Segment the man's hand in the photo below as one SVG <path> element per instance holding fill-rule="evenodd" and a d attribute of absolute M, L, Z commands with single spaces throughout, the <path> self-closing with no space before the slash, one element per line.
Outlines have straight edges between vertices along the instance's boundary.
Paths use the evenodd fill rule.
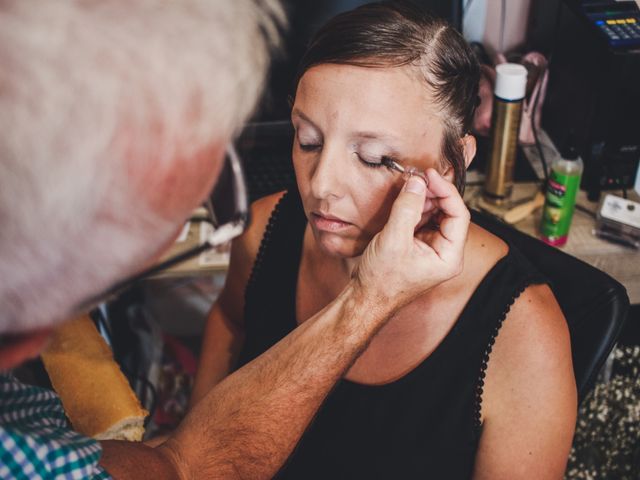
<path fill-rule="evenodd" d="M 454 185 L 442 178 L 436 170 L 430 168 L 426 173 L 428 185 L 418 176 L 411 176 L 395 201 L 387 224 L 373 239 L 363 254 L 361 261 L 354 273 L 355 284 L 366 296 L 399 308 L 413 300 L 421 293 L 459 274 L 463 264 L 463 254 L 470 218 L 469 212 Z M 439 229 L 419 239 L 414 235 L 423 213 L 428 211 L 438 211 L 440 220 Z"/>

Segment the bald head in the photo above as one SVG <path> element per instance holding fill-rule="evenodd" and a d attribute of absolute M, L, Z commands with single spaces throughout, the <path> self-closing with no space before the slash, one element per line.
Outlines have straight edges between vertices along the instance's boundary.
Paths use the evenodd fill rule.
<path fill-rule="evenodd" d="M 176 3 L 159 0 L 120 1 L 63 0 L 34 4 L 20 0 L 0 2 L 0 276 L 0 333 L 25 331 L 48 325 L 66 317 L 73 306 L 151 261 L 191 209 L 199 204 L 215 181 L 226 144 L 253 109 L 264 82 L 270 50 L 277 45 L 284 18 L 276 0 L 184 0 Z"/>

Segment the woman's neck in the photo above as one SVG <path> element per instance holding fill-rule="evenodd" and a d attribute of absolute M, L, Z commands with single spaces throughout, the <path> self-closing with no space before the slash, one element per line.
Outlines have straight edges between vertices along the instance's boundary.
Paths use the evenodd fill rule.
<path fill-rule="evenodd" d="M 350 279 L 362 256 L 346 258 L 328 254 L 320 250 L 320 254 L 317 258 L 317 264 L 323 265 L 330 268 L 330 271 L 340 276 L 344 280 Z"/>
<path fill-rule="evenodd" d="M 361 257 L 362 256 L 358 256 L 358 257 L 340 259 L 344 266 L 345 269 L 348 273 L 350 279 L 352 275 L 354 270 L 357 266 L 360 261 Z"/>

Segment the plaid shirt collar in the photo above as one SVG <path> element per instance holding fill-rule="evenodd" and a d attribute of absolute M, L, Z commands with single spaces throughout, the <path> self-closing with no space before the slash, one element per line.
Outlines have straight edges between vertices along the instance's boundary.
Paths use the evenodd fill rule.
<path fill-rule="evenodd" d="M 0 479 L 84 479 L 88 478 L 99 479 L 112 478 L 97 464 L 102 453 L 101 445 L 95 440 L 81 435 L 71 429 L 67 420 L 59 398 L 54 392 L 37 387 L 22 384 L 10 375 L 0 372 Z"/>

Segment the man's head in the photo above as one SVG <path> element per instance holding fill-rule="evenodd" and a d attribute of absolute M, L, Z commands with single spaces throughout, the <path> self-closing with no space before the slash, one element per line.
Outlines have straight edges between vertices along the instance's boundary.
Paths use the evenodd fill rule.
<path fill-rule="evenodd" d="M 161 0 L 120 1 L 68 0 L 33 4 L 19 0 L 0 2 L 0 280 L 0 334 L 25 332 L 47 327 L 69 315 L 74 306 L 151 262 L 173 237 L 185 216 L 205 198 L 218 174 L 227 143 L 254 108 L 267 69 L 270 49 L 277 44 L 284 14 L 276 0 L 186 0 L 174 3 Z"/>

